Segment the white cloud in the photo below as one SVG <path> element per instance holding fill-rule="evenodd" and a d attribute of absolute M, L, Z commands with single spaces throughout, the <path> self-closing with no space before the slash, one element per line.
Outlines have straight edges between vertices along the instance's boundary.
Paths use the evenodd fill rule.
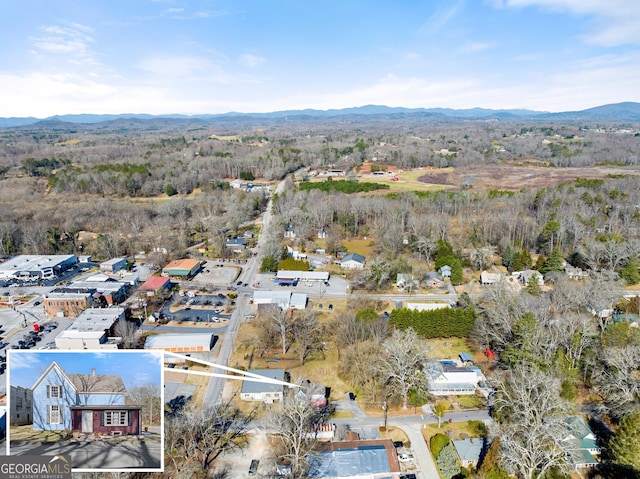
<path fill-rule="evenodd" d="M 474 53 L 489 49 L 493 47 L 492 43 L 482 42 L 471 42 L 473 43 L 468 43 L 464 45 L 459 48 L 459 52 L 464 53 Z"/>
<path fill-rule="evenodd" d="M 93 38 L 90 34 L 94 31 L 89 27 L 75 23 L 67 26 L 55 25 L 47 25 L 40 28 L 41 34 L 30 39 L 33 45 L 33 54 L 46 56 L 57 55 L 63 56 L 67 61 L 74 62 L 81 62 L 84 64 L 98 64 L 95 52 L 89 46 L 95 42 Z"/>
<path fill-rule="evenodd" d="M 433 33 L 437 33 L 453 19 L 457 15 L 461 12 L 464 6 L 464 0 L 457 0 L 456 2 L 451 4 L 446 7 L 441 7 L 439 3 L 436 3 L 436 10 L 423 24 L 420 30 L 424 32 Z"/>
<path fill-rule="evenodd" d="M 29 369 L 36 369 L 41 362 L 38 353 L 26 352 L 12 352 L 9 359 L 10 365 L 10 370 Z"/>
<path fill-rule="evenodd" d="M 250 54 L 242 54 L 239 59 L 239 63 L 245 66 L 252 68 L 256 67 L 266 62 L 266 60 L 262 57 Z"/>
<path fill-rule="evenodd" d="M 640 44 L 640 2 L 633 0 L 571 0 L 494 0 L 492 5 L 500 7 L 540 7 L 553 12 L 570 13 L 576 15 L 592 17 L 591 30 L 588 34 L 584 35 L 583 39 L 586 43 L 604 46 L 615 46 L 627 44 Z"/>

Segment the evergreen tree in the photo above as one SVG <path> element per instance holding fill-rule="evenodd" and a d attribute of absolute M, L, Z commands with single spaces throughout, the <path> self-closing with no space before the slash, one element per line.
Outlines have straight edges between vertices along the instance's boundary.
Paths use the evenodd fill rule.
<path fill-rule="evenodd" d="M 493 441 L 482 461 L 478 470 L 480 479 L 509 479 L 510 477 L 508 473 L 501 467 L 500 460 L 500 447 L 499 438 L 493 439 Z"/>
<path fill-rule="evenodd" d="M 564 271 L 565 261 L 559 249 L 555 248 L 539 270 L 539 271 L 544 274 L 551 271 L 562 272 Z"/>
<path fill-rule="evenodd" d="M 515 253 L 510 245 L 507 245 L 507 246 L 503 252 L 502 257 L 502 265 L 507 268 L 509 272 L 513 271 L 512 267 L 515 259 L 516 253 Z"/>
<path fill-rule="evenodd" d="M 633 256 L 629 258 L 627 265 L 620 271 L 620 276 L 624 279 L 627 284 L 631 285 L 640 283 L 639 262 L 637 256 Z"/>
<path fill-rule="evenodd" d="M 530 294 L 534 296 L 540 296 L 541 292 L 541 286 L 540 288 L 539 277 L 540 279 L 539 273 L 533 273 L 526 287 L 526 291 Z"/>
<path fill-rule="evenodd" d="M 621 420 L 617 431 L 610 444 L 610 450 L 614 461 L 617 465 L 629 467 L 640 475 L 640 408 L 628 414 Z"/>

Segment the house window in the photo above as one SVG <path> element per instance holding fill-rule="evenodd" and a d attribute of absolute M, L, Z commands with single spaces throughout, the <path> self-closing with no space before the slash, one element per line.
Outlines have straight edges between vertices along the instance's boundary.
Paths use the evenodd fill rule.
<path fill-rule="evenodd" d="M 55 404 L 49 404 L 48 407 L 48 424 L 62 424 L 61 405 Z"/>
<path fill-rule="evenodd" d="M 124 426 L 128 425 L 128 411 L 104 411 L 104 415 L 103 417 L 105 426 Z"/>
<path fill-rule="evenodd" d="M 22 407 L 22 398 L 18 397 L 16 399 L 16 409 L 21 409 Z"/>
<path fill-rule="evenodd" d="M 59 385 L 47 385 L 47 397 L 50 398 L 60 398 L 62 397 L 62 393 L 61 386 Z"/>

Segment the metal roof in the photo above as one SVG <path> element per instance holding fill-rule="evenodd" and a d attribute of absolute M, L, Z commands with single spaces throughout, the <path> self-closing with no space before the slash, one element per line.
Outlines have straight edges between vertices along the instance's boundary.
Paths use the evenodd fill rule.
<path fill-rule="evenodd" d="M 243 381 L 241 392 L 243 394 L 249 394 L 273 392 L 281 392 L 283 389 L 283 385 L 259 382 L 255 381 Z M 285 369 L 253 369 L 246 372 L 259 375 L 268 378 L 284 381 Z"/>

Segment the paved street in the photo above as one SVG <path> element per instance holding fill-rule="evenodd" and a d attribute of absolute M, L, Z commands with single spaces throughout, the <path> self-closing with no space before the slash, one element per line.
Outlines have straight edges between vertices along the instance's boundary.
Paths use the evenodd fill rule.
<path fill-rule="evenodd" d="M 160 435 L 149 433 L 135 438 L 122 438 L 116 437 L 112 438 L 88 440 L 71 440 L 52 443 L 12 441 L 10 447 L 10 455 L 55 455 L 62 454 L 70 456 L 73 469 L 121 469 L 125 468 L 150 469 L 159 469 L 161 465 L 162 449 Z"/>

